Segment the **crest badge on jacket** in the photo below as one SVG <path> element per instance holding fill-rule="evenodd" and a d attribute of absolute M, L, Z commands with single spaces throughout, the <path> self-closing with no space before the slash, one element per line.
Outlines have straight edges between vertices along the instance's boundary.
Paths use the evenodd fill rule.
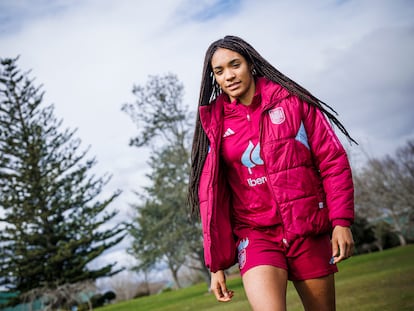
<path fill-rule="evenodd" d="M 269 115 L 272 123 L 275 124 L 280 124 L 284 122 L 285 120 L 285 115 L 284 111 L 282 107 L 277 107 L 269 111 Z"/>

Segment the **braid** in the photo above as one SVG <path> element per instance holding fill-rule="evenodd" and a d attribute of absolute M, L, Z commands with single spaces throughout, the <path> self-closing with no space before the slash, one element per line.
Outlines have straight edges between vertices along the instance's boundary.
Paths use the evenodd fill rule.
<path fill-rule="evenodd" d="M 259 76 L 263 76 L 279 84 L 289 91 L 289 93 L 297 96 L 302 100 L 315 107 L 324 113 L 328 119 L 338 127 L 341 132 L 353 143 L 358 144 L 350 135 L 343 124 L 334 116 L 339 114 L 330 106 L 313 95 L 307 90 L 300 85 L 283 74 L 266 61 L 262 60 L 265 62 L 265 66 L 257 68 L 255 68 Z"/>
<path fill-rule="evenodd" d="M 205 56 L 199 98 L 199 106 L 203 106 L 208 105 L 220 95 L 221 91 L 220 87 L 215 81 L 211 64 L 211 60 L 216 50 L 220 48 L 228 49 L 236 52 L 243 56 L 248 62 L 253 65 L 258 77 L 265 77 L 285 88 L 291 94 L 296 96 L 322 112 L 331 122 L 335 124 L 344 135 L 353 143 L 358 144 L 350 135 L 341 122 L 336 118 L 337 112 L 331 107 L 311 94 L 310 92 L 280 72 L 260 55 L 252 46 L 240 38 L 235 36 L 227 36 L 222 39 L 213 42 L 207 50 Z M 199 113 L 198 111 L 192 147 L 188 201 L 193 213 L 198 211 L 199 204 L 198 197 L 198 190 L 201 173 L 208 151 L 209 142 L 205 132 L 201 125 Z"/>
<path fill-rule="evenodd" d="M 199 209 L 198 189 L 201 173 L 208 151 L 209 143 L 208 138 L 202 126 L 200 119 L 199 111 L 197 111 L 197 116 L 193 140 L 191 156 L 190 175 L 188 189 L 188 201 L 193 215 L 198 213 Z M 220 87 L 214 81 L 214 76 L 210 64 L 212 56 L 217 48 L 213 48 L 213 45 L 207 50 L 204 63 L 199 98 L 199 106 L 203 106 L 207 105 L 217 97 L 220 93 Z"/>

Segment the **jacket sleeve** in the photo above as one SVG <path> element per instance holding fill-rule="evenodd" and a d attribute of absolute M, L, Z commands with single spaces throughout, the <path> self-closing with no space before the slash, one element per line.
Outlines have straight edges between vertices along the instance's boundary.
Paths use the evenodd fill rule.
<path fill-rule="evenodd" d="M 326 196 L 326 203 L 329 210 L 329 217 L 333 227 L 337 225 L 345 226 L 349 226 L 353 223 L 354 217 L 354 189 L 351 170 L 347 155 L 345 150 L 338 138 L 334 132 L 332 127 L 323 113 L 319 109 L 303 102 L 303 108 L 304 116 L 303 120 L 309 143 L 316 167 L 319 171 Z"/>

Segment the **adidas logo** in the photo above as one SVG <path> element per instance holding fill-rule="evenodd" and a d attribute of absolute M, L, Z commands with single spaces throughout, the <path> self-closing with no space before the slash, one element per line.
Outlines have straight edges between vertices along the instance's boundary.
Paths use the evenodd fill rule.
<path fill-rule="evenodd" d="M 227 137 L 236 133 L 230 128 L 228 128 L 225 132 L 223 136 L 223 138 Z"/>

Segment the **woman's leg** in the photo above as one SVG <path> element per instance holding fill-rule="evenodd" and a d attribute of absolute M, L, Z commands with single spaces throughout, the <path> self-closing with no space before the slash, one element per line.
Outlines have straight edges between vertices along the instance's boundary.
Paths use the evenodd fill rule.
<path fill-rule="evenodd" d="M 245 291 L 250 304 L 255 311 L 286 311 L 286 298 L 287 276 L 287 271 L 283 269 L 267 265 L 261 265 L 252 268 L 245 272 L 242 278 Z"/>
<path fill-rule="evenodd" d="M 295 287 L 301 299 L 303 304 L 306 311 L 335 311 L 335 295 L 334 274 L 327 275 L 329 276 L 319 278 L 300 281 L 294 281 Z"/>

